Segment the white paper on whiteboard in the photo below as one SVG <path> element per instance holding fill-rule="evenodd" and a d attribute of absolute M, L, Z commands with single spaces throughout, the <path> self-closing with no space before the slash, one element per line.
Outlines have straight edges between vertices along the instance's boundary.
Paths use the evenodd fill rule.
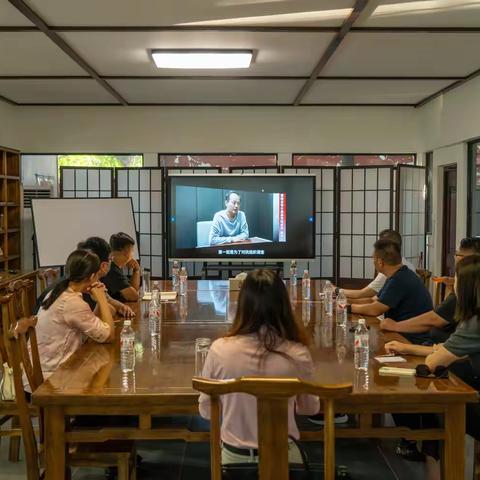
<path fill-rule="evenodd" d="M 136 240 L 136 231 L 131 198 L 91 198 L 61 199 L 55 198 L 53 199 L 32 199 L 32 212 L 38 257 L 40 267 L 63 266 L 69 254 L 76 249 L 78 243 L 92 236 L 99 236 L 108 242 L 112 233 L 125 232 Z M 139 258 L 138 246 L 136 242 L 134 253 L 135 258 Z"/>

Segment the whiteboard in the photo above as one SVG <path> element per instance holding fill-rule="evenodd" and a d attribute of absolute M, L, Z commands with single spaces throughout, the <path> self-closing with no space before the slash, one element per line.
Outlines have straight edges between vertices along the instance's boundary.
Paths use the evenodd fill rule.
<path fill-rule="evenodd" d="M 53 199 L 32 199 L 32 213 L 39 267 L 63 266 L 69 254 L 77 248 L 77 244 L 92 236 L 99 236 L 108 242 L 112 233 L 125 232 L 136 240 L 137 238 L 132 203 L 130 198 L 112 198 L 61 199 L 55 198 Z M 135 258 L 139 259 L 139 253 L 136 241 L 134 254 Z"/>

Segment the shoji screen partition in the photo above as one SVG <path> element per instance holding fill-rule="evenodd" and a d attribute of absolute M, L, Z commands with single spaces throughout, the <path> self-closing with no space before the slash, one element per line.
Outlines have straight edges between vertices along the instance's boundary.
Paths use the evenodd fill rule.
<path fill-rule="evenodd" d="M 166 173 L 166 176 L 178 175 L 216 174 L 221 173 L 221 169 L 216 167 L 209 167 L 187 168 L 180 167 L 176 168 L 174 167 L 172 168 L 165 169 Z M 203 266 L 202 262 L 182 262 L 182 265 L 186 267 L 189 276 L 200 277 L 202 276 L 202 270 Z M 171 262 L 166 266 L 166 270 L 169 278 L 171 275 Z M 165 187 L 166 197 L 168 194 Z M 165 242 L 166 247 L 168 242 Z M 168 221 L 165 223 L 168 224 Z"/>
<path fill-rule="evenodd" d="M 230 173 L 239 174 L 274 174 L 278 173 L 278 168 L 276 167 L 264 167 L 246 168 L 236 167 L 232 167 L 229 169 Z"/>
<path fill-rule="evenodd" d="M 114 196 L 114 169 L 106 167 L 62 167 L 60 169 L 60 197 L 67 198 L 92 198 L 105 197 L 110 198 Z"/>
<path fill-rule="evenodd" d="M 305 167 L 293 168 L 285 167 L 282 173 L 289 174 L 315 174 L 316 178 L 315 210 L 316 220 L 316 256 L 314 260 L 304 261 L 299 261 L 297 267 L 300 276 L 304 269 L 308 268 L 312 277 L 333 278 L 335 274 L 335 249 L 334 234 L 335 190 L 335 167 Z M 285 273 L 288 274 L 289 265 L 285 263 Z"/>
<path fill-rule="evenodd" d="M 143 267 L 150 268 L 152 277 L 163 277 L 164 246 L 163 227 L 163 174 L 161 168 L 142 168 L 126 168 L 116 169 L 116 187 L 117 197 L 131 197 L 134 211 L 136 226 L 139 235 L 141 262 Z"/>
<path fill-rule="evenodd" d="M 422 258 L 422 269 L 425 258 L 425 193 L 426 171 L 425 167 L 421 166 L 415 166 L 399 165 L 397 171 L 396 200 L 396 221 L 397 229 L 402 236 L 403 242 L 403 256 L 416 267 L 419 266 L 419 259 Z"/>
<path fill-rule="evenodd" d="M 373 278 L 374 270 L 371 256 L 373 245 L 380 230 L 393 227 L 393 167 L 375 167 L 339 167 L 339 207 L 337 211 L 338 251 L 338 273 L 339 281 L 354 279 L 360 280 Z"/>

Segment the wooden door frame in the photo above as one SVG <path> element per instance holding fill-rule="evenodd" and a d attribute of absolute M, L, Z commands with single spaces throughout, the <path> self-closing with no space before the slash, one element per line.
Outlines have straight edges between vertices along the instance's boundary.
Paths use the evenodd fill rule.
<path fill-rule="evenodd" d="M 442 167 L 442 188 L 443 192 L 442 197 L 442 208 L 445 213 L 447 213 L 446 204 L 447 206 L 448 193 L 448 189 L 446 184 L 446 180 L 448 172 L 455 171 L 458 181 L 458 165 L 454 163 Z M 447 228 L 446 219 L 446 215 L 444 215 L 442 220 L 441 233 L 441 239 L 442 237 L 441 246 L 442 250 L 441 263 L 441 269 L 442 275 L 446 273 L 447 247 L 447 239 L 448 237 L 446 229 Z M 457 221 L 456 214 L 455 210 L 455 224 Z"/>

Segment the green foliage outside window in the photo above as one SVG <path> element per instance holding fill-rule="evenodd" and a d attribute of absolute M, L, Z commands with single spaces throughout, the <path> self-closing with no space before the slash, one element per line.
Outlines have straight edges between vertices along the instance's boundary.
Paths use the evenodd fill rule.
<path fill-rule="evenodd" d="M 105 155 L 73 154 L 71 155 L 58 155 L 58 167 L 64 166 L 77 167 L 116 167 L 120 168 L 125 167 L 143 167 L 143 155 Z"/>

